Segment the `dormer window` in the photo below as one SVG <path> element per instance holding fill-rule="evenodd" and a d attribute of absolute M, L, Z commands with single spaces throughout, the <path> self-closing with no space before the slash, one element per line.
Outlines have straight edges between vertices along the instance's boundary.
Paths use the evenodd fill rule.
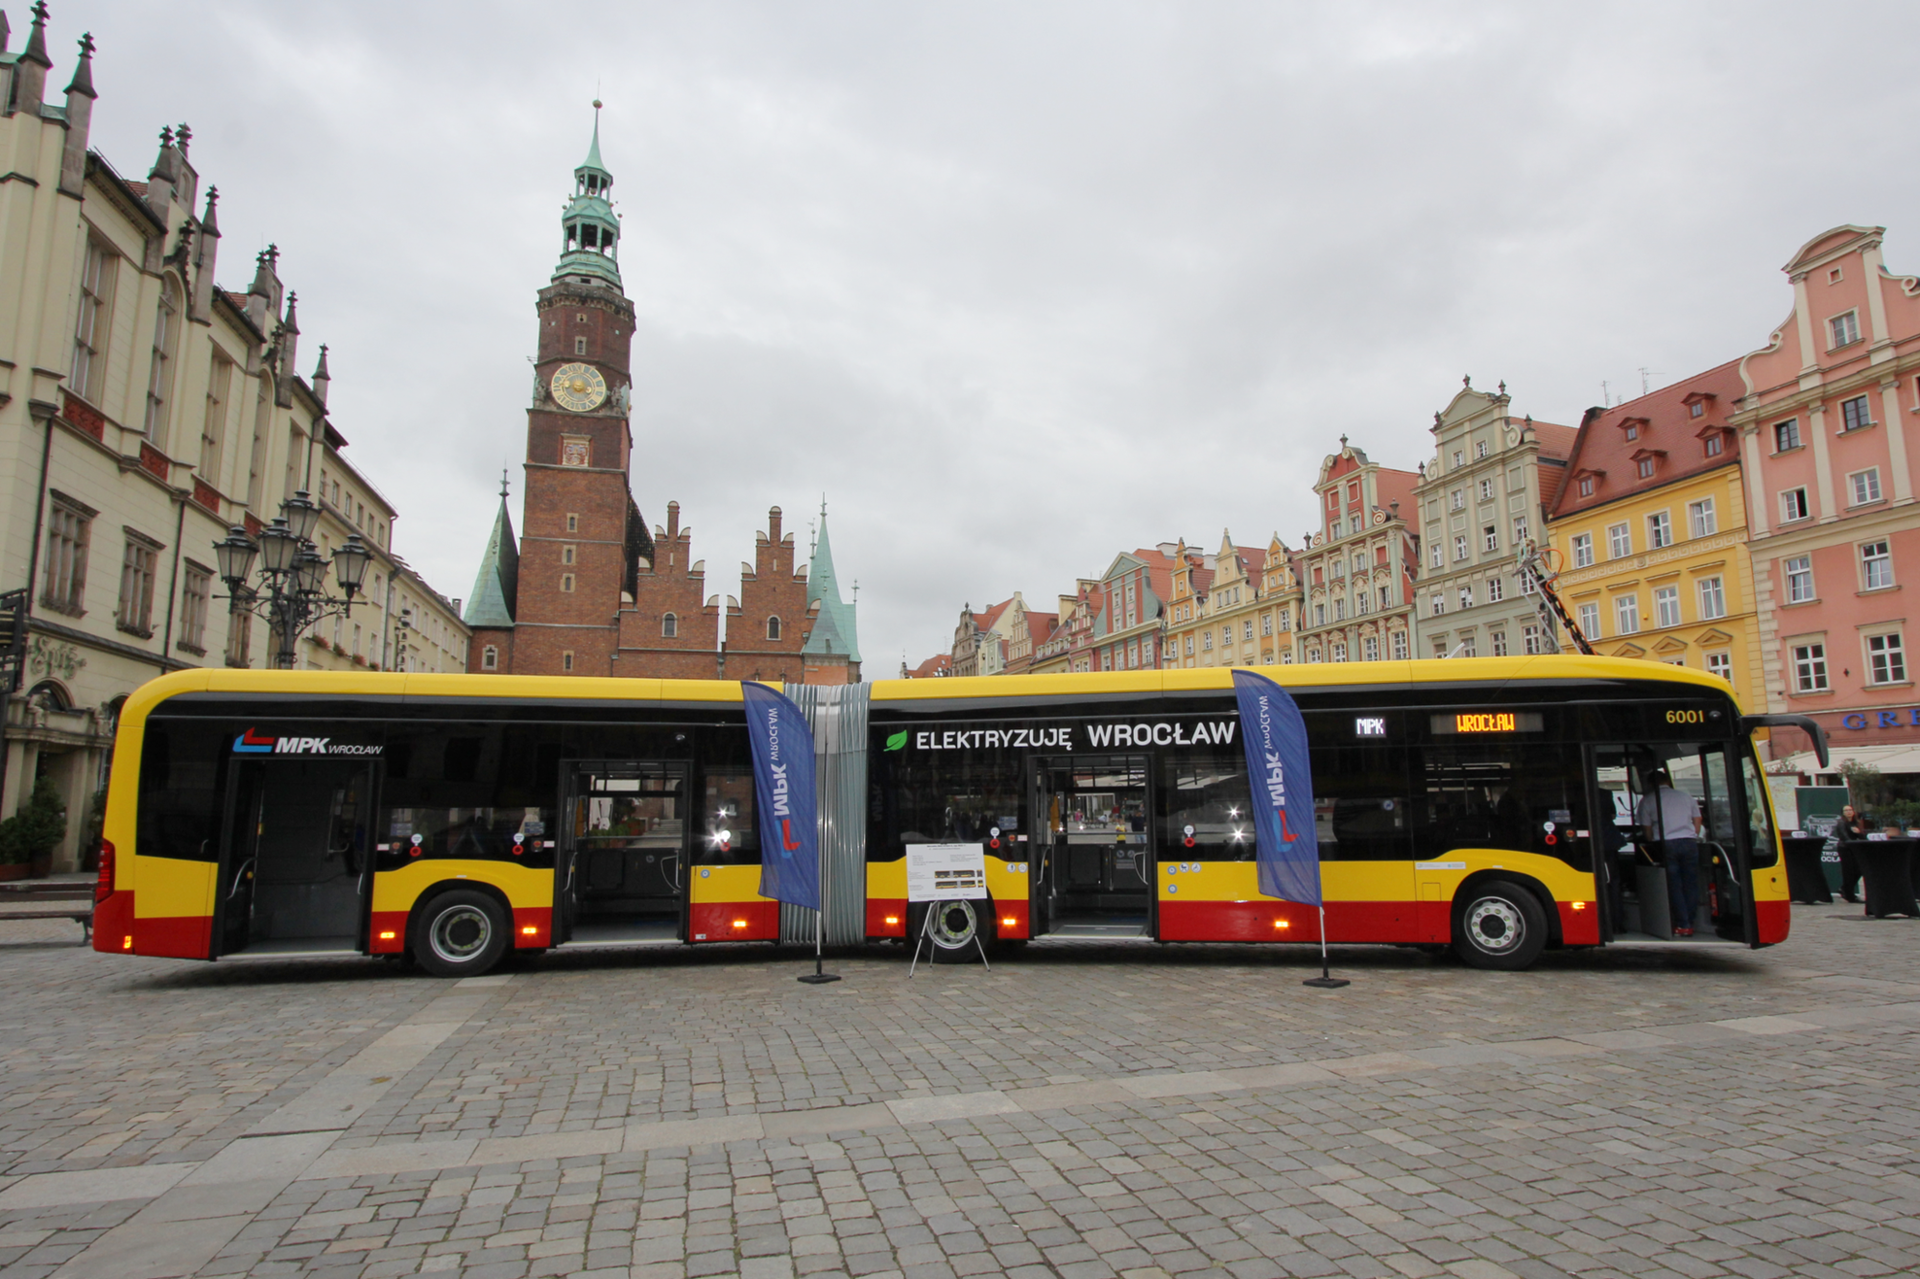
<path fill-rule="evenodd" d="M 1649 420 L 1643 417 L 1629 417 L 1621 420 L 1618 424 L 1621 428 L 1627 441 L 1634 441 L 1639 439 L 1643 429 L 1649 425 Z"/>
<path fill-rule="evenodd" d="M 1705 410 L 1705 404 L 1700 402 L 1695 402 L 1688 406 L 1690 417 L 1695 418 L 1703 417 Z"/>

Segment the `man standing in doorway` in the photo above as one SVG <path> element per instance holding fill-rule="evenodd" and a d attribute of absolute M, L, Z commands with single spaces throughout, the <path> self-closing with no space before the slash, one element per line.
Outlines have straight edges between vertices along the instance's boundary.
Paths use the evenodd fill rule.
<path fill-rule="evenodd" d="M 1699 805 L 1691 795 L 1673 788 L 1668 772 L 1663 767 L 1649 774 L 1650 791 L 1641 801 L 1635 817 L 1645 837 L 1662 841 L 1673 936 L 1690 937 L 1700 898 L 1698 855 L 1698 842 L 1702 821 Z"/>

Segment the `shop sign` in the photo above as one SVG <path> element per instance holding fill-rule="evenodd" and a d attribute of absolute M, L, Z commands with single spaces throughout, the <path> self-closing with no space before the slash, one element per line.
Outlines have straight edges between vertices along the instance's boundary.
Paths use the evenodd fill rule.
<path fill-rule="evenodd" d="M 1920 706 L 1873 712 L 1853 712 L 1845 714 L 1841 720 L 1841 727 L 1848 730 L 1857 731 L 1906 728 L 1920 728 Z"/>

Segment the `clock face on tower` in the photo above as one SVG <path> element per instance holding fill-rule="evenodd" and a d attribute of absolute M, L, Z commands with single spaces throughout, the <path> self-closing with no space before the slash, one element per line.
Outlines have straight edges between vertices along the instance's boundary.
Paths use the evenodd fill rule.
<path fill-rule="evenodd" d="M 596 408 L 606 400 L 608 392 L 605 380 L 597 369 L 585 363 L 574 362 L 563 365 L 555 371 L 549 384 L 553 400 L 563 408 L 575 412 L 585 412 Z"/>

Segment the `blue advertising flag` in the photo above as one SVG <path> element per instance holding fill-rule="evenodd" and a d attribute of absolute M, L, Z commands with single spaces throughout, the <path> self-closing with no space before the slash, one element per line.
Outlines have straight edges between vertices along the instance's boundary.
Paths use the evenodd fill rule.
<path fill-rule="evenodd" d="M 1263 895 L 1318 907 L 1323 905 L 1308 742 L 1304 722 L 1295 702 L 1283 687 L 1256 672 L 1235 668 L 1232 673 L 1251 785 L 1256 841 L 1258 888 Z"/>
<path fill-rule="evenodd" d="M 742 686 L 752 757 L 761 847 L 760 896 L 819 911 L 820 895 L 813 736 L 802 712 L 791 700 L 765 684 L 742 681 Z"/>

